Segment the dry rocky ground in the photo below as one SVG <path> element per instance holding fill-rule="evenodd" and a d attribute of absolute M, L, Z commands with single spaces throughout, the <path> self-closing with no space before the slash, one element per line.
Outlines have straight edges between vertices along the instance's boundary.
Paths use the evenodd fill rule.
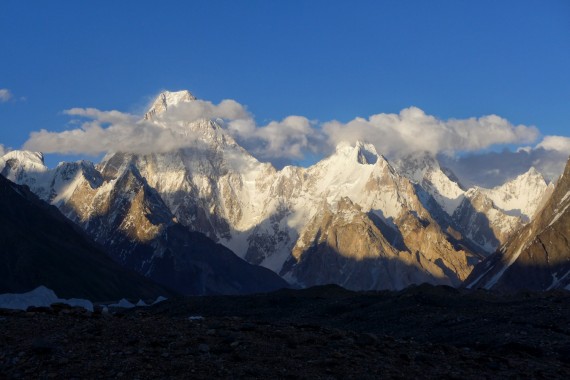
<path fill-rule="evenodd" d="M 482 292 L 467 292 L 445 287 L 418 286 L 399 292 L 355 293 L 333 285 L 302 290 L 286 290 L 264 295 L 225 297 L 195 297 L 172 299 L 154 306 L 106 313 L 92 313 L 59 305 L 25 311 L 0 310 L 0 377 L 51 379 L 113 378 L 146 379 L 169 378 L 357 379 L 378 378 L 490 378 L 570 378 L 570 294 L 565 292 L 503 296 Z"/>

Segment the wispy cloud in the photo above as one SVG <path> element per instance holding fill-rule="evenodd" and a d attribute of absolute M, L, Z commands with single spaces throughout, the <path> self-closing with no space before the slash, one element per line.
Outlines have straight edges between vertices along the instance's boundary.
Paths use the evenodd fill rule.
<path fill-rule="evenodd" d="M 529 170 L 530 167 L 534 167 L 549 181 L 555 181 L 562 172 L 568 160 L 570 152 L 556 149 L 545 149 L 542 142 L 550 140 L 550 136 L 546 136 L 541 142 L 534 147 L 527 147 L 513 151 L 506 149 L 499 152 L 475 152 L 471 154 L 452 157 L 443 155 L 439 157 L 443 165 L 451 169 L 461 180 L 464 186 L 469 187 L 476 185 L 489 188 L 500 185 Z"/>
<path fill-rule="evenodd" d="M 313 123 L 305 117 L 301 116 L 289 116 L 280 121 L 273 121 L 263 126 L 257 126 L 255 122 L 252 118 L 230 121 L 227 125 L 228 131 L 247 149 L 257 156 L 270 161 L 288 159 L 294 160 L 303 158 L 308 151 L 314 153 L 320 151 L 323 140 L 321 133 L 315 129 Z"/>
<path fill-rule="evenodd" d="M 552 180 L 559 174 L 570 153 L 570 138 L 559 136 L 547 136 L 536 145 L 539 132 L 535 126 L 515 125 L 498 115 L 489 115 L 476 118 L 442 120 L 415 107 L 406 108 L 397 114 L 379 113 L 366 118 L 356 118 L 346 123 L 335 121 L 319 123 L 302 116 L 291 116 L 259 126 L 246 107 L 233 100 L 225 100 L 216 104 L 201 99 L 169 107 L 167 112 L 156 116 L 154 120 L 144 120 L 141 116 L 114 111 L 103 111 L 92 108 L 75 108 L 64 111 L 66 115 L 87 119 L 80 127 L 61 132 L 42 130 L 32 133 L 23 148 L 51 153 L 96 155 L 102 153 L 118 151 L 144 154 L 166 152 L 194 145 L 195 138 L 187 132 L 188 123 L 203 119 L 215 120 L 246 149 L 259 158 L 279 165 L 301 160 L 308 155 L 315 156 L 329 154 L 338 143 L 345 141 L 352 143 L 359 140 L 374 144 L 378 152 L 392 158 L 419 151 L 427 151 L 440 155 L 447 165 L 469 184 L 495 185 L 519 174 L 534 166 Z M 508 151 L 480 154 L 481 150 L 505 144 L 528 146 L 515 152 Z"/>
<path fill-rule="evenodd" d="M 228 120 L 238 121 L 250 117 L 245 108 L 233 100 L 224 100 L 216 106 L 210 102 L 197 100 L 170 108 L 166 113 L 157 116 L 155 120 L 145 120 L 141 117 L 117 111 L 103 111 L 93 108 L 75 108 L 63 111 L 67 115 L 90 119 L 77 128 L 61 132 L 51 132 L 44 129 L 30 134 L 30 138 L 24 145 L 24 149 L 40 151 L 47 153 L 78 154 L 96 155 L 102 153 L 119 151 L 143 154 L 168 152 L 173 150 L 191 146 L 196 139 L 191 135 L 187 134 L 187 124 L 201 119 Z"/>
<path fill-rule="evenodd" d="M 402 110 L 399 114 L 387 114 L 383 113 L 370 116 L 368 119 L 357 118 L 347 123 L 341 123 L 336 121 L 325 123 L 323 127 L 331 145 L 344 140 L 350 142 L 358 140 L 363 140 L 374 144 L 379 152 L 389 156 L 398 156 L 420 151 L 428 151 L 435 154 L 440 153 L 453 154 L 457 152 L 469 152 L 476 151 L 500 144 L 523 144 L 535 142 L 539 134 L 538 129 L 532 126 L 515 125 L 496 115 L 490 115 L 477 118 L 442 120 L 427 114 L 422 110 L 416 107 L 410 107 Z"/>
<path fill-rule="evenodd" d="M 557 151 L 565 154 L 570 156 L 570 138 L 562 136 L 545 136 L 543 140 L 537 145 L 537 148 L 542 148 L 546 150 Z"/>
<path fill-rule="evenodd" d="M 13 95 L 10 90 L 5 88 L 1 88 L 0 91 L 0 103 L 7 102 L 13 98 Z"/>
<path fill-rule="evenodd" d="M 90 119 L 78 128 L 61 132 L 53 132 L 42 130 L 31 133 L 28 140 L 24 145 L 24 149 L 37 150 L 46 153 L 81 154 L 95 155 L 106 152 L 121 151 L 144 154 L 169 151 L 190 146 L 195 142 L 193 136 L 186 133 L 188 123 L 204 119 L 216 120 L 232 135 L 254 154 L 264 159 L 301 159 L 306 151 L 317 151 L 319 135 L 307 118 L 299 116 L 290 116 L 279 122 L 275 121 L 263 126 L 257 126 L 253 117 L 244 106 L 233 100 L 224 100 L 217 104 L 206 101 L 196 100 L 170 107 L 167 112 L 156 116 L 153 120 L 143 120 L 141 117 L 116 111 L 103 111 L 92 108 L 75 108 L 64 111 L 67 115 Z"/>

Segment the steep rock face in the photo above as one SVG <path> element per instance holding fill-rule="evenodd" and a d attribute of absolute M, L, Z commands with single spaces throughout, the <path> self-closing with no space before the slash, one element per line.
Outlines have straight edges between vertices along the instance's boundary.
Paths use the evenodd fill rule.
<path fill-rule="evenodd" d="M 397 237 L 390 243 L 398 246 L 396 260 L 407 262 L 409 256 L 418 254 L 436 264 L 428 267 L 438 273 L 432 275 L 443 283 L 455 283 L 464 278 L 472 266 L 474 256 L 462 246 L 456 244 L 449 234 L 440 228 L 423 204 L 430 203 L 439 208 L 426 192 L 419 196 L 416 187 L 407 179 L 399 175 L 383 157 L 369 144 L 339 145 L 335 154 L 309 168 L 287 167 L 277 172 L 271 165 L 260 163 L 242 148 L 217 124 L 206 119 L 195 122 L 178 125 L 178 131 L 191 139 L 189 147 L 169 153 L 142 155 L 120 153 L 108 154 L 96 168 L 77 163 L 64 170 L 60 167 L 56 174 L 44 168 L 44 176 L 52 178 L 41 191 L 70 218 L 78 223 L 111 251 L 118 261 L 152 277 L 152 262 L 161 256 L 161 248 L 154 246 L 134 255 L 133 241 L 143 242 L 145 247 L 155 244 L 173 220 L 191 230 L 201 232 L 232 249 L 250 262 L 267 267 L 295 282 L 303 282 L 284 267 L 299 239 L 314 217 L 325 210 L 335 210 L 339 200 L 347 197 L 367 214 L 390 227 L 384 231 Z M 166 123 L 169 110 L 177 105 L 160 106 L 168 96 L 161 96 L 155 103 L 154 111 L 148 118 L 149 122 Z M 424 268 L 411 268 L 421 274 L 408 274 L 399 286 L 423 278 Z M 371 283 L 353 281 L 351 288 L 369 288 Z M 375 244 L 371 241 L 361 248 L 375 253 Z M 397 283 L 378 279 L 375 286 L 380 287 Z M 336 281 L 331 273 L 330 282 L 344 281 L 338 272 Z M 173 97 L 193 101 L 182 94 Z"/>
<path fill-rule="evenodd" d="M 516 216 L 520 216 L 525 223 L 531 220 L 546 193 L 548 197 L 553 190 L 553 185 L 548 185 L 542 175 L 532 166 L 528 172 L 522 174 L 510 181 L 500 186 L 490 189 L 484 189 L 483 191 L 498 209 L 502 210 L 511 215 Z"/>
<path fill-rule="evenodd" d="M 37 187 L 39 193 L 59 207 L 63 214 L 80 226 L 116 260 L 124 266 L 185 294 L 238 294 L 269 291 L 287 286 L 286 282 L 267 269 L 250 265 L 237 257 L 228 249 L 215 243 L 198 232 L 192 232 L 180 226 L 156 190 L 148 185 L 147 180 L 138 172 L 135 156 L 117 154 L 99 166 L 99 171 L 83 162 L 62 164 L 52 171 L 42 171 L 42 178 L 52 178 L 44 182 L 46 187 Z"/>
<path fill-rule="evenodd" d="M 0 174 L 11 181 L 18 184 L 26 185 L 36 194 L 43 199 L 47 199 L 49 196 L 47 180 L 48 182 L 50 177 L 47 173 L 48 169 L 44 163 L 44 158 L 42 153 L 25 151 L 12 151 L 0 158 Z"/>
<path fill-rule="evenodd" d="M 36 171 L 22 170 L 21 182 L 35 185 L 34 191 L 61 210 L 114 252 L 115 258 L 149 275 L 153 267 L 150 263 L 162 256 L 160 241 L 172 224 L 178 224 L 189 230 L 203 233 L 213 240 L 231 249 L 250 263 L 261 265 L 283 275 L 290 281 L 305 284 L 318 283 L 308 279 L 308 273 L 314 270 L 316 278 L 350 285 L 353 289 L 389 286 L 403 286 L 424 278 L 434 283 L 459 284 L 481 258 L 477 252 L 495 249 L 470 229 L 478 229 L 476 216 L 496 210 L 502 216 L 504 211 L 484 207 L 456 218 L 452 211 L 469 198 L 451 174 L 440 167 L 436 159 L 426 154 L 400 163 L 396 169 L 368 143 L 340 144 L 331 156 L 308 168 L 288 166 L 278 171 L 269 164 L 261 163 L 247 152 L 217 123 L 210 120 L 187 121 L 175 119 L 194 98 L 189 92 L 163 92 L 145 115 L 146 122 L 169 129 L 185 142 L 186 148 L 167 153 L 149 154 L 110 153 L 96 166 L 84 162 L 62 164 L 52 171 L 40 165 Z M 313 248 L 319 226 L 351 241 L 368 223 L 376 225 L 375 238 L 362 243 L 361 254 L 367 250 L 371 257 L 379 256 L 376 245 L 382 235 L 392 248 L 383 252 L 394 252 L 391 269 L 401 274 L 405 265 L 408 269 L 402 282 L 379 278 L 372 282 L 364 279 L 360 285 L 355 281 L 360 276 L 339 273 L 330 270 L 320 278 L 315 272 L 327 269 L 322 265 L 311 266 L 306 263 L 317 262 Z M 364 216 L 341 224 L 342 215 L 337 215 L 338 204 L 347 201 L 355 205 Z M 504 230 L 489 228 L 487 239 L 498 245 Z M 17 159 L 9 166 L 0 162 L 0 169 L 16 177 Z M 133 255 L 132 241 L 140 242 L 148 249 Z M 384 269 L 378 269 L 379 277 L 396 278 Z M 344 253 L 343 260 L 358 261 L 357 257 Z M 346 264 L 356 274 L 359 263 Z M 373 261 L 380 268 L 385 262 L 383 255 L 381 260 Z M 352 232 L 340 235 L 341 228 Z M 304 256 L 303 249 L 314 252 Z"/>
<path fill-rule="evenodd" d="M 25 187 L 16 185 L 0 175 L 0 227 L 2 231 L 0 238 L 0 293 L 29 291 L 41 285 L 47 286 L 63 297 L 86 298 L 95 301 L 108 301 L 117 300 L 123 297 L 153 299 L 159 296 L 170 296 L 174 293 L 133 272 L 124 269 L 108 257 L 103 250 L 67 219 L 55 208 L 40 200 Z"/>
<path fill-rule="evenodd" d="M 347 198 L 342 198 L 333 210 L 325 204 L 322 210 L 313 217 L 294 248 L 292 255 L 283 268 L 282 274 L 304 286 L 310 286 L 335 283 L 349 289 L 400 289 L 414 283 L 444 283 L 450 285 L 455 281 L 450 280 L 443 270 L 419 252 L 398 251 L 386 240 L 385 235 L 390 228 L 376 218 L 376 223 L 354 203 Z"/>
<path fill-rule="evenodd" d="M 361 279 L 360 289 L 369 288 L 399 287 L 423 281 L 458 285 L 467 275 L 478 257 L 456 241 L 448 232 L 443 230 L 426 207 L 444 213 L 429 194 L 420 190 L 406 178 L 399 175 L 384 158 L 376 153 L 372 145 L 358 144 L 356 146 L 340 145 L 335 154 L 307 170 L 305 186 L 309 191 L 316 212 L 308 216 L 309 223 L 300 230 L 301 237 L 293 249 L 293 255 L 280 273 L 293 281 L 306 282 L 304 273 L 309 273 L 310 263 L 317 263 L 315 257 L 321 251 L 330 257 L 334 252 L 345 261 L 350 261 L 341 272 L 345 277 L 362 269 L 377 275 L 374 282 L 364 280 L 367 276 L 350 275 L 352 279 L 342 278 L 342 285 L 357 288 L 357 280 Z M 347 219 L 346 204 L 353 204 L 359 211 L 359 218 Z M 340 236 L 349 243 L 339 247 L 340 242 L 324 241 L 324 236 Z M 303 250 L 307 250 L 312 259 L 304 259 Z M 312 272 L 317 273 L 324 265 L 313 268 Z M 309 209 L 305 206 L 299 209 L 299 213 Z M 358 237 L 362 239 L 359 244 L 353 243 Z M 345 249 L 358 246 L 357 251 Z M 374 238 L 369 239 L 371 230 Z M 401 275 L 401 282 L 395 279 Z M 378 252 L 380 246 L 385 247 Z"/>
<path fill-rule="evenodd" d="M 466 237 L 472 241 L 487 252 L 492 252 L 505 242 L 511 234 L 521 228 L 523 223 L 520 217 L 508 215 L 496 207 L 484 190 L 477 188 L 472 188 L 467 191 L 463 200 L 451 217 L 461 231 L 465 231 Z"/>
<path fill-rule="evenodd" d="M 488 253 L 492 253 L 501 245 L 505 243 L 510 236 L 524 225 L 530 221 L 542 201 L 549 196 L 553 187 L 547 184 L 542 175 L 533 168 L 510 181 L 493 189 L 488 189 L 477 187 L 465 190 L 461 186 L 455 175 L 448 169 L 440 167 L 437 158 L 427 152 L 417 154 L 412 154 L 396 161 L 395 166 L 400 173 L 419 185 L 432 196 L 448 215 L 452 217 L 451 223 L 454 229 L 460 232 L 480 249 Z"/>
<path fill-rule="evenodd" d="M 542 175 L 532 167 L 529 171 L 500 186 L 490 189 L 476 187 L 468 190 L 463 201 L 455 211 L 453 217 L 460 229 L 466 231 L 467 237 L 472 240 L 488 252 L 493 252 L 508 240 L 514 233 L 531 220 L 537 210 L 551 194 L 553 190 L 553 184 L 547 184 Z"/>
<path fill-rule="evenodd" d="M 190 102 L 197 99 L 188 91 L 185 90 L 181 91 L 174 91 L 176 92 L 166 91 L 162 92 L 155 100 L 146 114 L 145 112 L 144 119 L 147 120 L 152 120 L 156 115 L 164 112 L 170 107 L 175 106 L 181 103 L 185 103 Z"/>
<path fill-rule="evenodd" d="M 409 155 L 396 161 L 394 165 L 400 173 L 418 184 L 431 195 L 439 203 L 446 213 L 452 215 L 455 210 L 464 198 L 464 190 L 455 176 L 449 169 L 441 168 L 435 156 L 427 152 Z"/>
<path fill-rule="evenodd" d="M 100 192 L 91 196 L 77 194 L 80 199 L 89 198 L 93 200 L 90 213 L 86 215 L 79 221 L 84 228 L 103 243 L 111 254 L 126 267 L 134 269 L 148 277 L 178 290 L 184 294 L 242 294 L 275 290 L 288 285 L 276 275 L 265 268 L 253 266 L 238 258 L 228 249 L 214 242 L 198 232 L 192 232 L 180 225 L 171 213 L 156 190 L 149 186 L 134 164 L 130 163 L 117 172 L 104 165 L 102 171 L 105 181 Z M 113 185 L 111 192 L 104 189 L 107 184 Z"/>
<path fill-rule="evenodd" d="M 545 290 L 563 288 L 570 289 L 570 162 L 569 162 L 552 195 L 530 224 L 527 225 L 512 237 L 504 247 L 477 266 L 465 283 L 468 288 L 482 288 L 506 291 L 529 290 Z"/>
<path fill-rule="evenodd" d="M 255 227 L 264 206 L 263 201 L 267 195 L 263 194 L 276 170 L 271 165 L 260 163 L 241 147 L 217 124 L 209 120 L 200 120 L 192 123 L 185 123 L 180 130 L 181 138 L 187 138 L 189 147 L 172 152 L 160 154 L 138 155 L 119 153 L 107 155 L 98 167 L 102 171 L 124 168 L 127 162 L 135 166 L 151 187 L 155 189 L 179 222 L 193 230 L 202 232 L 216 241 L 231 240 L 233 231 L 243 231 Z M 154 113 L 154 121 L 159 124 L 163 122 L 163 111 Z"/>

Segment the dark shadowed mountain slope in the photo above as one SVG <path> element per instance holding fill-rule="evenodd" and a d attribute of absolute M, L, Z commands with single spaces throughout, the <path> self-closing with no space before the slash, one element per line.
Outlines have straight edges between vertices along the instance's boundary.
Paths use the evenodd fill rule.
<path fill-rule="evenodd" d="M 77 297 L 86 298 L 94 301 L 117 300 L 123 297 L 134 298 L 155 298 L 160 295 L 169 296 L 172 292 L 135 273 L 122 268 L 109 257 L 77 227 L 64 217 L 57 209 L 40 200 L 25 187 L 14 184 L 0 175 L 0 293 L 13 292 L 25 292 L 42 285 L 52 289 L 61 297 Z"/>
<path fill-rule="evenodd" d="M 223 294 L 243 294 L 272 291 L 289 286 L 287 282 L 268 269 L 250 264 L 236 256 L 231 250 L 215 242 L 202 233 L 189 230 L 178 222 L 155 189 L 151 187 L 131 161 L 132 157 L 117 157 L 105 163 L 101 170 L 101 180 L 93 187 L 86 181 L 76 188 L 67 203 L 60 207 L 64 214 L 74 221 L 99 243 L 104 246 L 107 253 L 124 266 L 175 290 L 186 295 Z M 107 186 L 112 186 L 112 191 L 106 190 Z"/>
<path fill-rule="evenodd" d="M 559 180 L 552 195 L 532 222 L 516 233 L 502 249 L 479 264 L 465 282 L 467 288 L 482 288 L 506 291 L 515 291 L 524 289 L 533 290 L 570 289 L 570 160 L 562 176 Z"/>

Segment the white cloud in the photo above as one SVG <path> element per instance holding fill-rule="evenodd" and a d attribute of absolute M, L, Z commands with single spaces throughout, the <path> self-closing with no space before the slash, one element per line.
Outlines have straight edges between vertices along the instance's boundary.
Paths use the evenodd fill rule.
<path fill-rule="evenodd" d="M 140 117 L 116 111 L 103 111 L 93 108 L 76 108 L 65 110 L 64 114 L 92 119 L 78 128 L 62 132 L 52 132 L 45 130 L 31 133 L 29 140 L 24 145 L 24 149 L 39 151 L 46 153 L 83 154 L 95 155 L 106 152 L 121 151 L 146 154 L 170 151 L 192 145 L 194 139 L 185 133 L 187 124 L 203 119 L 217 120 L 237 139 L 254 154 L 265 159 L 301 159 L 306 151 L 315 151 L 318 134 L 307 118 L 299 116 L 290 116 L 279 122 L 272 122 L 264 126 L 257 126 L 252 116 L 244 106 L 233 100 L 224 100 L 216 105 L 207 101 L 196 100 L 169 107 L 167 112 L 155 116 L 152 121 L 144 120 Z"/>
<path fill-rule="evenodd" d="M 442 165 L 451 169 L 459 178 L 464 186 L 471 187 L 476 185 L 488 188 L 500 185 L 510 180 L 534 167 L 549 181 L 555 181 L 562 172 L 568 160 L 568 154 L 555 150 L 547 150 L 541 147 L 531 148 L 526 147 L 515 152 L 505 149 L 500 152 L 487 152 L 483 153 L 477 152 L 457 157 L 451 157 L 443 155 L 438 156 Z"/>
<path fill-rule="evenodd" d="M 7 102 L 13 98 L 13 96 L 10 90 L 2 88 L 1 90 L 0 88 L 0 103 Z"/>
<path fill-rule="evenodd" d="M 399 114 L 380 114 L 372 115 L 369 119 L 357 118 L 345 124 L 336 121 L 325 123 L 323 129 L 327 135 L 331 146 L 341 141 L 355 142 L 357 140 L 367 141 L 375 145 L 378 151 L 390 156 L 397 156 L 418 151 L 428 151 L 434 153 L 443 153 L 452 154 L 456 152 L 468 152 L 480 150 L 499 144 L 520 144 L 534 142 L 540 133 L 535 127 L 521 125 L 515 126 L 505 119 L 495 115 L 489 115 L 478 118 L 442 120 L 427 114 L 419 108 L 411 107 L 402 110 Z"/>
<path fill-rule="evenodd" d="M 229 132 L 254 154 L 260 157 L 270 159 L 302 159 L 308 151 L 315 152 L 318 148 L 318 141 L 322 140 L 320 135 L 307 118 L 300 116 L 289 116 L 280 121 L 273 121 L 266 125 L 260 127 L 256 126 L 253 119 L 245 119 L 232 121 L 228 123 L 227 128 Z"/>
<path fill-rule="evenodd" d="M 113 110 L 111 111 L 101 111 L 97 109 L 93 108 L 74 108 L 67 110 L 63 111 L 64 114 L 72 116 L 76 116 L 93 119 L 98 121 L 102 123 L 111 123 L 109 124 L 123 123 L 136 122 L 138 119 L 138 117 L 128 114 Z"/>
<path fill-rule="evenodd" d="M 185 147 L 191 146 L 195 140 L 194 136 L 186 134 L 187 124 L 202 119 L 213 119 L 238 121 L 251 119 L 245 108 L 233 100 L 224 100 L 217 105 L 204 101 L 194 101 L 177 105 L 169 108 L 167 112 L 156 116 L 153 121 L 145 120 L 141 117 L 117 111 L 103 111 L 93 108 L 76 108 L 65 110 L 64 114 L 93 120 L 83 123 L 81 127 L 61 132 L 51 132 L 44 129 L 37 132 L 32 132 L 28 140 L 24 145 L 24 149 L 39 151 L 46 153 L 79 154 L 96 155 L 102 153 L 118 151 L 145 154 L 166 152 Z"/>
<path fill-rule="evenodd" d="M 545 136 L 542 141 L 538 144 L 536 148 L 542 148 L 546 150 L 552 150 L 567 154 L 570 154 L 570 138 L 562 136 Z"/>
<path fill-rule="evenodd" d="M 191 122 L 203 119 L 223 119 L 227 120 L 246 119 L 251 118 L 251 115 L 247 112 L 246 107 L 233 100 L 227 99 L 216 105 L 208 101 L 198 100 L 194 100 L 190 102 L 185 102 L 169 108 L 168 111 L 161 115 L 161 119 L 167 123 L 176 123 L 182 121 L 187 122 Z"/>
<path fill-rule="evenodd" d="M 90 119 L 77 128 L 61 132 L 42 130 L 32 133 L 23 148 L 46 153 L 83 154 L 95 155 L 108 152 L 119 151 L 145 154 L 165 152 L 194 145 L 194 137 L 186 132 L 188 123 L 203 119 L 217 120 L 242 146 L 260 159 L 269 161 L 278 166 L 300 161 L 309 156 L 321 156 L 329 152 L 341 141 L 352 143 L 359 140 L 374 144 L 378 152 L 392 158 L 418 151 L 427 151 L 445 156 L 447 163 L 466 184 L 494 185 L 519 174 L 534 166 L 550 179 L 554 179 L 560 172 L 570 152 L 570 138 L 558 136 L 547 136 L 536 146 L 532 146 L 538 135 L 538 130 L 533 126 L 515 125 L 498 116 L 492 115 L 475 118 L 442 120 L 414 107 L 404 109 L 398 114 L 377 114 L 366 118 L 357 118 L 347 123 L 333 121 L 319 124 L 302 116 L 289 116 L 280 121 L 273 121 L 260 126 L 244 106 L 233 100 L 225 100 L 217 104 L 205 101 L 196 100 L 169 107 L 167 112 L 156 116 L 152 121 L 145 120 L 140 116 L 114 111 L 103 111 L 92 108 L 75 108 L 64 111 L 66 115 Z M 483 149 L 502 144 L 525 145 L 516 152 L 506 150 L 502 152 L 479 153 Z"/>
<path fill-rule="evenodd" d="M 0 157 L 1 157 L 7 153 L 10 151 L 1 144 L 0 145 Z"/>
<path fill-rule="evenodd" d="M 29 139 L 24 145 L 24 149 L 47 153 L 80 154 L 96 155 L 105 152 L 119 151 L 146 154 L 156 152 L 165 152 L 185 146 L 182 140 L 173 130 L 160 127 L 147 121 L 115 123 L 103 128 L 101 120 L 84 123 L 81 128 L 60 132 L 50 132 L 44 129 L 37 132 L 32 132 Z"/>

